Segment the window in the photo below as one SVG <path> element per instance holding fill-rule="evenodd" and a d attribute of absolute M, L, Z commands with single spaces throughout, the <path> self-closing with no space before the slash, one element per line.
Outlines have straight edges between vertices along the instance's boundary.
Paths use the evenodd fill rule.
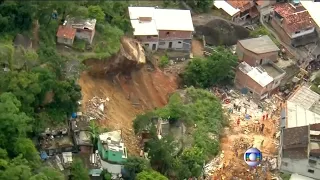
<path fill-rule="evenodd" d="M 146 47 L 149 47 L 149 44 L 147 43 L 143 45 Z"/>
<path fill-rule="evenodd" d="M 179 41 L 177 42 L 180 44 L 183 42 Z"/>
<path fill-rule="evenodd" d="M 283 166 L 286 166 L 287 168 L 288 164 L 287 162 L 286 162 L 282 162 Z"/>
<path fill-rule="evenodd" d="M 310 169 L 308 169 L 308 172 L 313 174 L 314 172 L 314 170 Z"/>
<path fill-rule="evenodd" d="M 170 33 L 171 32 L 166 32 L 167 37 Z"/>
<path fill-rule="evenodd" d="M 151 37 L 155 37 L 155 38 L 159 36 L 155 35 Z"/>
<path fill-rule="evenodd" d="M 299 34 L 300 32 L 301 31 L 296 31 L 295 34 Z"/>

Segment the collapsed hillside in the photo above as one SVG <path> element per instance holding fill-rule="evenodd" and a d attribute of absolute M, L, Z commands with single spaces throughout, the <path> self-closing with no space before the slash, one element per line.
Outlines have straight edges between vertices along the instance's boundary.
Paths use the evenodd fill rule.
<path fill-rule="evenodd" d="M 166 74 L 146 62 L 145 54 L 141 45 L 134 40 L 127 38 L 121 38 L 122 46 L 119 52 L 108 60 L 100 60 L 90 59 L 83 62 L 89 67 L 88 71 L 83 72 L 80 77 L 79 83 L 82 88 L 83 102 L 83 109 L 85 112 L 86 104 L 95 96 L 105 99 L 105 98 L 109 98 L 110 100 L 107 104 L 105 112 L 107 117 L 106 119 L 100 122 L 101 125 L 113 130 L 121 129 L 123 134 L 124 141 L 128 149 L 130 154 L 138 154 L 139 152 L 138 142 L 132 128 L 132 122 L 136 115 L 145 111 L 164 106 L 167 103 L 169 95 L 177 89 L 177 77 L 171 74 Z"/>

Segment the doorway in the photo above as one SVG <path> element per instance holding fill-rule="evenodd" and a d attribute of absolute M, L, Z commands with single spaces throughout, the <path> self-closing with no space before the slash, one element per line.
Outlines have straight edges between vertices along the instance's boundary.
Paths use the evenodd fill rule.
<path fill-rule="evenodd" d="M 172 42 L 169 42 L 169 48 L 172 48 Z"/>
<path fill-rule="evenodd" d="M 153 44 L 152 46 L 152 50 L 156 50 L 156 44 Z"/>

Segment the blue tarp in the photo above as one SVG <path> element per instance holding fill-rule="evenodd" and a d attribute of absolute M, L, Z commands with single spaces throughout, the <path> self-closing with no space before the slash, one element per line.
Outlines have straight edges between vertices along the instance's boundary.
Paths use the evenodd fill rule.
<path fill-rule="evenodd" d="M 41 151 L 40 154 L 41 159 L 44 160 L 48 159 L 48 156 L 46 152 L 45 151 Z"/>
<path fill-rule="evenodd" d="M 78 117 L 77 116 L 77 113 L 73 112 L 75 113 L 72 113 L 71 117 L 74 118 Z"/>

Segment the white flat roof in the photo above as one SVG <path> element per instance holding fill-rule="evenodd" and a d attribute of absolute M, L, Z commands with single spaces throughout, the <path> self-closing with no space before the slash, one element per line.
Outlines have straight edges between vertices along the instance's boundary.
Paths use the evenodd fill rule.
<path fill-rule="evenodd" d="M 158 30 L 170 30 L 189 31 L 194 31 L 194 27 L 193 24 L 190 10 L 186 10 L 166 9 L 155 9 L 154 14 L 154 18 Z"/>
<path fill-rule="evenodd" d="M 319 28 L 320 26 L 320 2 L 315 2 L 312 0 L 302 0 L 304 1 L 300 1 L 300 2 L 305 8 L 309 13 L 310 15 L 318 26 Z"/>
<path fill-rule="evenodd" d="M 131 24 L 134 30 L 134 32 L 133 34 L 138 36 L 141 35 L 158 35 L 158 31 L 156 27 L 155 21 L 153 20 L 150 22 L 141 22 L 138 20 L 131 20 Z"/>
<path fill-rule="evenodd" d="M 287 123 L 286 128 L 305 126 L 311 124 L 320 123 L 320 115 L 317 113 L 312 111 L 312 107 L 317 103 L 318 103 L 320 99 L 320 95 L 316 93 L 307 87 L 306 86 L 302 86 L 288 99 L 286 103 L 287 107 Z"/>
<path fill-rule="evenodd" d="M 129 15 L 131 20 L 136 19 L 138 19 L 140 17 L 153 17 L 155 8 L 153 7 L 128 7 Z"/>
<path fill-rule="evenodd" d="M 121 130 L 117 130 L 115 131 L 107 132 L 99 135 L 99 137 L 101 141 L 105 141 L 105 143 L 108 139 L 109 138 L 111 139 L 109 140 L 120 142 L 121 140 Z"/>
<path fill-rule="evenodd" d="M 239 12 L 241 10 L 237 9 L 236 9 L 230 5 L 230 4 L 223 0 L 215 0 L 214 2 L 214 6 L 219 9 L 221 9 L 231 16 L 232 16 Z"/>
<path fill-rule="evenodd" d="M 253 67 L 252 70 L 247 73 L 248 76 L 250 77 L 259 84 L 263 87 L 264 87 L 273 81 L 273 78 L 270 76 L 269 76 L 267 72 L 262 72 L 257 69 L 257 67 Z"/>
<path fill-rule="evenodd" d="M 290 178 L 290 180 L 314 180 L 314 179 L 304 176 L 300 175 L 295 173 L 296 174 L 292 174 Z"/>

